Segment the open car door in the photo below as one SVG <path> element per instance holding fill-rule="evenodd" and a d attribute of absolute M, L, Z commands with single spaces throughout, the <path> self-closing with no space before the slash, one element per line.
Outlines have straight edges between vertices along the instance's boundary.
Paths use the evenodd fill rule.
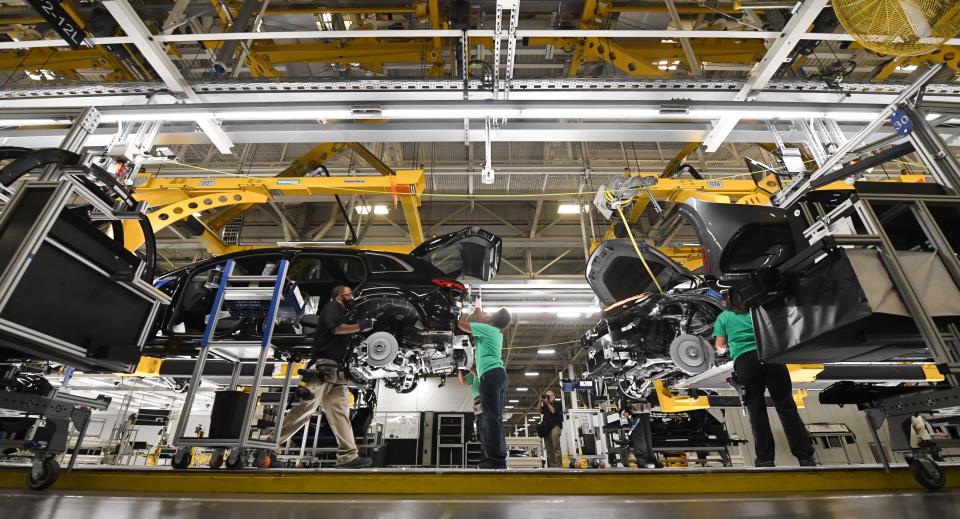
<path fill-rule="evenodd" d="M 792 258 L 796 252 L 807 245 L 798 229 L 798 224 L 788 211 L 780 208 L 765 206 L 715 203 L 692 199 L 678 205 L 678 212 L 690 222 L 699 238 L 704 252 L 704 273 L 720 278 L 736 278 L 764 268 L 775 267 Z"/>
<path fill-rule="evenodd" d="M 586 279 L 603 306 L 608 306 L 627 298 L 646 292 L 656 292 L 657 288 L 629 239 L 604 240 L 590 256 L 586 269 Z M 694 277 L 691 272 L 671 259 L 655 248 L 638 243 L 641 252 L 661 287 L 666 290 Z"/>
<path fill-rule="evenodd" d="M 478 227 L 468 227 L 461 230 L 443 235 L 426 241 L 411 251 L 411 255 L 428 261 L 450 278 L 469 276 L 482 281 L 489 281 L 494 277 L 499 269 L 502 251 L 502 240 L 497 236 Z"/>

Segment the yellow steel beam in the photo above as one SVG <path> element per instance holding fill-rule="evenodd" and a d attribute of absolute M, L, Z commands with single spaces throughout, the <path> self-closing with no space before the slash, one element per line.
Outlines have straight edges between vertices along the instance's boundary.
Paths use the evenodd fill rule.
<path fill-rule="evenodd" d="M 315 146 L 294 161 L 276 176 L 280 178 L 302 177 L 327 161 L 333 158 L 348 145 L 342 143 L 322 143 Z M 211 229 L 217 231 L 251 208 L 251 205 L 239 205 L 223 210 L 204 223 Z"/>
<path fill-rule="evenodd" d="M 266 203 L 269 199 L 269 195 L 261 191 L 240 189 L 204 194 L 184 199 L 174 203 L 164 205 L 147 215 L 153 231 L 157 232 L 175 223 L 185 220 L 195 214 L 221 207 L 242 204 L 246 205 Z M 130 220 L 124 220 L 124 247 L 131 251 L 139 248 L 144 242 L 144 237 L 138 221 Z M 144 199 L 149 200 L 149 195 L 143 195 Z"/>
<path fill-rule="evenodd" d="M 688 143 L 667 165 L 660 177 L 668 178 L 673 176 L 677 172 L 688 156 L 698 149 L 702 142 L 697 141 Z"/>
<path fill-rule="evenodd" d="M 693 271 L 699 268 L 703 265 L 703 259 L 699 247 L 679 246 L 681 247 L 658 247 L 658 250 L 687 269 Z"/>
<path fill-rule="evenodd" d="M 377 72 L 382 72 L 384 63 L 395 62 L 415 63 L 430 59 L 433 63 L 441 59 L 441 53 L 435 49 L 430 49 L 428 43 L 421 41 L 382 41 L 372 38 L 362 38 L 350 40 L 329 42 L 287 43 L 255 42 L 251 47 L 251 54 L 266 63 L 273 65 L 288 63 L 334 63 L 344 65 L 359 63 L 362 67 Z"/>
<path fill-rule="evenodd" d="M 395 175 L 395 172 L 368 149 L 360 143 L 346 143 L 352 149 L 366 162 L 383 175 Z"/>
<path fill-rule="evenodd" d="M 197 212 L 230 205 L 249 207 L 253 204 L 275 200 L 275 196 L 318 196 L 349 195 L 384 196 L 394 198 L 402 207 L 412 242 L 408 245 L 368 246 L 355 246 L 355 248 L 406 253 L 425 239 L 419 214 L 420 197 L 426 186 L 423 170 L 398 170 L 395 175 L 358 177 L 252 178 L 242 177 L 220 178 L 158 178 L 140 174 L 135 180 L 135 197 L 156 209 L 148 215 L 156 231 Z M 260 246 L 231 246 L 224 244 L 216 234 L 207 229 L 200 237 L 208 251 L 215 255 L 244 250 L 264 248 Z M 130 224 L 125 224 L 125 246 L 133 251 L 143 243 L 142 235 Z"/>
<path fill-rule="evenodd" d="M 817 377 L 824 369 L 824 364 L 786 364 L 792 382 L 799 383 L 810 383 L 815 382 Z"/>
<path fill-rule="evenodd" d="M 264 470 L 234 471 L 191 470 L 183 471 L 130 467 L 119 468 L 87 467 L 81 465 L 68 474 L 65 470 L 53 487 L 55 491 L 88 491 L 178 494 L 191 493 L 241 496 L 245 494 L 320 494 L 339 496 L 346 494 L 381 495 L 385 488 L 398 495 L 422 496 L 428 494 L 461 495 L 525 495 L 542 496 L 546 487 L 555 495 L 605 495 L 620 494 L 662 496 L 666 494 L 691 495 L 701 499 L 705 489 L 720 494 L 775 494 L 811 492 L 919 491 L 920 487 L 906 465 L 895 465 L 887 472 L 880 466 L 862 465 L 825 466 L 810 470 L 787 469 L 759 470 L 751 468 L 716 470 L 588 470 L 568 471 L 506 470 L 493 475 L 484 471 L 393 471 L 389 470 L 351 471 L 286 471 Z M 11 467 L 0 470 L 0 488 L 22 491 L 30 467 Z M 946 476 L 946 488 L 960 488 L 960 467 L 950 464 L 942 466 Z"/>
<path fill-rule="evenodd" d="M 675 396 L 666 388 L 661 380 L 655 379 L 653 382 L 657 396 L 660 410 L 665 413 L 675 413 L 706 409 L 710 408 L 709 400 L 707 396 L 692 397 L 680 396 Z"/>

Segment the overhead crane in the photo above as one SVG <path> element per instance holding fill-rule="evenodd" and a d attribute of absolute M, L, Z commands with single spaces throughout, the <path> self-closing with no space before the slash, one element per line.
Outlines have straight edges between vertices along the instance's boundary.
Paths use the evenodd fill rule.
<path fill-rule="evenodd" d="M 306 196 L 363 195 L 391 199 L 402 209 L 411 241 L 409 245 L 386 246 L 368 245 L 343 245 L 350 247 L 401 253 L 408 252 L 425 239 L 419 213 L 421 197 L 426 185 L 423 169 L 399 170 L 393 176 L 353 176 L 286 178 L 280 177 L 266 178 L 244 177 L 212 178 L 166 178 L 143 174 L 134 178 L 134 192 L 137 199 L 146 203 L 149 209 L 148 217 L 155 232 L 204 212 L 227 207 L 269 203 L 283 197 Z M 199 238 L 210 253 L 216 255 L 263 247 L 227 245 L 217 234 L 206 228 Z M 136 226 L 125 222 L 123 227 L 125 247 L 135 251 L 143 242 L 143 235 Z"/>

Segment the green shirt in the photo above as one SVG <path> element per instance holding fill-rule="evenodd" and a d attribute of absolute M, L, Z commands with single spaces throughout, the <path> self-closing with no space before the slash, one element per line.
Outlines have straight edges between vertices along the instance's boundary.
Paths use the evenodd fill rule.
<path fill-rule="evenodd" d="M 466 373 L 465 380 L 470 384 L 472 392 L 472 397 L 475 399 L 479 397 L 480 392 L 479 377 L 475 377 L 472 373 Z"/>
<path fill-rule="evenodd" d="M 503 338 L 502 332 L 496 327 L 483 323 L 470 323 L 470 327 L 475 341 L 475 355 L 478 377 L 482 377 L 483 374 L 492 369 L 504 367 L 501 357 Z"/>
<path fill-rule="evenodd" d="M 739 314 L 730 310 L 724 310 L 717 318 L 715 322 L 713 337 L 725 337 L 727 342 L 731 357 L 734 360 L 744 353 L 751 351 L 757 350 L 757 346 L 756 341 L 751 314 L 747 313 Z"/>

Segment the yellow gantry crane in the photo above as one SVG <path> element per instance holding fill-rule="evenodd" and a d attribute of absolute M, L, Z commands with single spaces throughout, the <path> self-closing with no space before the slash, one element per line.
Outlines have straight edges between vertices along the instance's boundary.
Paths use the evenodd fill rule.
<path fill-rule="evenodd" d="M 365 246 L 361 248 L 394 252 L 408 252 L 425 239 L 419 214 L 420 200 L 426 184 L 423 169 L 396 171 L 395 175 L 371 176 L 301 177 L 297 178 L 281 177 L 264 178 L 250 177 L 160 178 L 145 173 L 134 178 L 134 192 L 137 199 L 147 203 L 149 220 L 155 232 L 196 215 L 219 209 L 241 207 L 248 208 L 253 205 L 270 203 L 280 197 L 305 196 L 361 195 L 391 199 L 402 208 L 411 240 L 409 245 L 387 246 Z M 262 247 L 229 245 L 207 226 L 200 238 L 211 254 L 217 255 Z M 135 250 L 144 243 L 144 237 L 135 221 L 124 222 L 124 240 L 126 249 Z"/>

